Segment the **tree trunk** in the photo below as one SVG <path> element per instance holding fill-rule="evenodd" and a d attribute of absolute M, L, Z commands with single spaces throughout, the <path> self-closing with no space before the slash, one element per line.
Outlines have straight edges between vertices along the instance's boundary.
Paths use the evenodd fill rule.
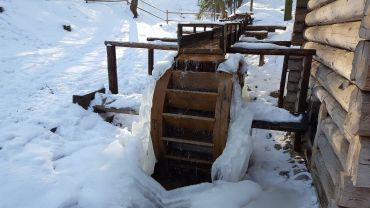
<path fill-rule="evenodd" d="M 292 20 L 292 5 L 293 1 L 291 0 L 285 0 L 285 8 L 284 17 L 284 21 Z"/>
<path fill-rule="evenodd" d="M 138 4 L 138 0 L 132 0 L 131 2 L 130 9 L 134 16 L 134 18 L 137 18 L 138 16 L 137 8 Z"/>

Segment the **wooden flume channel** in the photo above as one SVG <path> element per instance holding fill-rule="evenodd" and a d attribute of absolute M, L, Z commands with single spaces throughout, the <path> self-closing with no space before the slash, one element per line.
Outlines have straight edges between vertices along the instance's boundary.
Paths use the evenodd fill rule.
<path fill-rule="evenodd" d="M 213 162 L 222 152 L 226 144 L 229 121 L 231 100 L 233 92 L 233 75 L 216 71 L 219 64 L 225 61 L 225 53 L 234 53 L 262 55 L 281 55 L 288 61 L 290 56 L 301 57 L 302 63 L 299 82 L 294 84 L 298 86 L 296 109 L 294 113 L 307 114 L 307 108 L 306 101 L 311 62 L 316 50 L 287 48 L 283 49 L 270 48 L 252 49 L 232 47 L 234 43 L 238 42 L 241 35 L 248 31 L 255 31 L 261 28 L 268 31 L 273 31 L 277 29 L 286 29 L 278 26 L 250 26 L 251 16 L 247 14 L 236 22 L 224 22 L 220 24 L 179 24 L 177 38 L 148 38 L 148 41 L 159 40 L 174 43 L 172 44 L 164 44 L 106 41 L 109 85 L 109 90 L 114 94 L 118 94 L 118 85 L 116 55 L 116 47 L 144 48 L 148 50 L 148 74 L 152 75 L 154 60 L 154 50 L 178 50 L 174 65 L 157 81 L 154 93 L 151 114 L 151 137 L 157 162 L 153 176 L 166 188 L 170 189 L 206 181 L 210 181 L 210 172 Z M 299 138 L 307 131 L 308 121 L 294 123 L 275 123 L 263 121 L 253 121 L 252 128 L 260 128 L 296 132 Z M 282 74 L 282 82 L 280 90 L 279 107 L 284 100 L 284 88 L 288 71 L 288 64 L 284 63 Z M 74 96 L 74 102 L 86 107 L 95 94 L 91 93 L 85 96 Z M 240 85 L 244 84 L 244 73 L 237 73 Z M 291 45 L 286 41 L 274 41 L 270 43 L 280 45 Z M 126 112 L 118 110 L 110 111 L 103 106 L 99 106 L 100 111 L 108 110 L 110 112 Z M 296 139 L 296 147 L 300 148 L 300 140 Z"/>

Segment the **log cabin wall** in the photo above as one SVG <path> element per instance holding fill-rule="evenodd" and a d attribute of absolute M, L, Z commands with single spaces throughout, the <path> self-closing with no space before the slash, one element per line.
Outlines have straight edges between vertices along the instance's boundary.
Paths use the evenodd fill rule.
<path fill-rule="evenodd" d="M 311 69 L 311 90 L 310 101 L 318 100 L 320 104 L 317 129 L 312 150 L 311 169 L 322 207 L 370 208 L 370 15 L 370 0 L 313 0 L 305 1 L 297 0 L 296 20 L 292 37 L 292 42 L 297 45 L 302 45 L 307 49 L 316 49 L 317 53 Z M 302 15 L 306 17 L 303 25 L 302 21 Z"/>

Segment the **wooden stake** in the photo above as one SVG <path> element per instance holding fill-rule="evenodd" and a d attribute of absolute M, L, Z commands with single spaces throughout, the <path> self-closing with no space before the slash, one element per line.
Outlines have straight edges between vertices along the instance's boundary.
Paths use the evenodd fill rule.
<path fill-rule="evenodd" d="M 107 59 L 108 71 L 109 89 L 110 90 L 112 94 L 118 94 L 118 85 L 117 72 L 116 55 L 116 51 L 115 46 L 109 45 L 106 46 L 107 52 Z"/>
<path fill-rule="evenodd" d="M 148 49 L 148 74 L 151 75 L 152 75 L 152 72 L 154 68 L 154 49 Z"/>

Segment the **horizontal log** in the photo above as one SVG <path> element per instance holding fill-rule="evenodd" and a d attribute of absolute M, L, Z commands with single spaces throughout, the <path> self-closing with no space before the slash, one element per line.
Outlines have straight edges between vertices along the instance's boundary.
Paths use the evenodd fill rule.
<path fill-rule="evenodd" d="M 307 3 L 307 7 L 309 10 L 313 10 L 323 6 L 332 2 L 336 0 L 309 0 L 308 5 Z"/>
<path fill-rule="evenodd" d="M 351 80 L 353 80 L 358 87 L 363 90 L 370 91 L 370 42 L 368 41 L 361 41 L 357 46 L 355 50 L 353 65 L 353 71 L 351 75 Z"/>
<path fill-rule="evenodd" d="M 312 11 L 306 15 L 306 24 L 309 26 L 318 25 L 322 25 L 338 23 L 346 22 L 357 21 L 361 20 L 364 14 L 364 10 L 365 4 L 367 0 L 357 0 L 353 1 L 345 0 L 337 0 L 333 2 L 317 9 Z"/>
<path fill-rule="evenodd" d="M 328 117 L 322 121 L 321 122 L 321 126 L 320 126 L 322 131 L 328 140 L 331 146 L 331 148 L 340 162 L 344 170 L 347 170 L 347 159 L 349 148 L 349 141 L 345 138 L 331 118 L 332 117 Z"/>
<path fill-rule="evenodd" d="M 343 108 L 344 110 L 348 112 L 349 111 L 352 93 L 356 93 L 358 90 L 357 86 L 353 85 L 349 81 L 332 70 L 324 65 L 316 61 L 312 62 L 311 74 L 338 102 Z"/>
<path fill-rule="evenodd" d="M 332 46 L 349 50 L 354 51 L 356 47 L 360 40 L 359 33 L 361 23 L 362 22 L 359 21 L 355 22 L 345 23 L 330 25 L 310 27 L 306 29 L 304 33 L 304 37 L 309 41 L 316 42 Z"/>
<path fill-rule="evenodd" d="M 354 53 L 349 51 L 332 47 L 323 45 L 318 43 L 309 42 L 304 45 L 305 50 L 306 49 L 316 49 L 316 56 L 314 56 L 315 59 L 319 61 L 323 64 L 329 67 L 335 71 L 342 76 L 349 80 L 351 80 L 352 67 L 352 63 L 354 58 Z"/>
<path fill-rule="evenodd" d="M 170 45 L 149 43 L 131 42 L 110 41 L 105 41 L 105 45 L 110 45 L 120 47 L 139 48 L 151 49 L 166 50 L 173 50 L 177 51 L 178 50 L 178 46 L 174 44 Z"/>
<path fill-rule="evenodd" d="M 370 1 L 368 0 L 366 3 L 365 7 L 364 16 L 362 19 L 361 24 L 360 33 L 360 37 L 366 40 L 370 40 Z"/>
<path fill-rule="evenodd" d="M 170 42 L 176 42 L 179 40 L 176 38 L 163 38 L 151 37 L 147 37 L 147 41 L 155 41 Z"/>
<path fill-rule="evenodd" d="M 347 139 L 350 139 L 351 137 L 348 132 L 344 127 L 345 120 L 347 115 L 347 113 L 333 97 L 321 86 L 317 86 L 312 89 L 312 91 L 313 95 L 320 100 L 321 103 L 325 103 L 326 108 L 329 115 L 330 115 L 334 122 Z"/>
<path fill-rule="evenodd" d="M 227 49 L 227 53 L 237 53 L 255 55 L 285 55 L 304 56 L 313 55 L 317 52 L 313 49 L 295 49 L 297 48 L 281 49 L 270 48 L 262 49 L 250 49 L 238 47 L 230 47 Z"/>
<path fill-rule="evenodd" d="M 351 100 L 349 108 L 348 116 L 346 117 L 345 126 L 354 135 L 366 136 L 370 136 L 370 92 L 367 92 L 359 90 L 353 93 L 352 94 L 350 100 Z"/>
<path fill-rule="evenodd" d="M 275 30 L 286 30 L 286 26 L 270 25 L 249 25 L 245 27 L 245 30 L 248 31 L 262 31 L 262 30 L 270 32 L 275 32 Z"/>

